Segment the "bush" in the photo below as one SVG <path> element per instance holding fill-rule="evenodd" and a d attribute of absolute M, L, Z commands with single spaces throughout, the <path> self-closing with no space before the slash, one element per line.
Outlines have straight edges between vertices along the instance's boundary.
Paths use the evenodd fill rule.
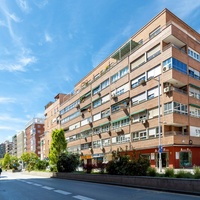
<path fill-rule="evenodd" d="M 135 158 L 131 160 L 129 156 L 125 155 L 121 156 L 119 154 L 116 158 L 115 156 L 115 160 L 109 162 L 106 167 L 106 172 L 107 170 L 108 174 L 117 175 L 127 175 L 138 176 L 142 176 L 146 175 L 148 167 L 150 166 L 149 160 L 146 159 L 142 157 L 139 157 L 139 159 L 135 159 Z"/>
<path fill-rule="evenodd" d="M 177 178 L 193 178 L 193 175 L 189 172 L 183 171 L 185 170 L 181 170 L 177 172 L 176 177 Z"/>
<path fill-rule="evenodd" d="M 84 169 L 86 173 L 91 173 L 93 168 L 96 168 L 96 166 L 90 163 L 86 164 L 83 165 L 83 169 Z"/>
<path fill-rule="evenodd" d="M 155 177 L 157 175 L 156 168 L 148 167 L 147 171 L 147 175 L 150 176 Z"/>
<path fill-rule="evenodd" d="M 194 169 L 194 178 L 196 179 L 200 179 L 200 167 L 195 166 L 193 169 Z"/>
<path fill-rule="evenodd" d="M 46 169 L 49 164 L 49 162 L 45 160 L 38 160 L 35 165 L 35 169 L 38 170 L 46 170 Z"/>
<path fill-rule="evenodd" d="M 78 167 L 80 162 L 79 161 L 79 155 L 77 154 L 68 154 L 62 153 L 61 156 L 60 155 L 57 163 L 57 168 L 58 172 L 71 172 L 75 171 L 77 167 Z"/>
<path fill-rule="evenodd" d="M 174 177 L 175 176 L 174 169 L 172 168 L 166 168 L 165 171 L 165 177 Z"/>

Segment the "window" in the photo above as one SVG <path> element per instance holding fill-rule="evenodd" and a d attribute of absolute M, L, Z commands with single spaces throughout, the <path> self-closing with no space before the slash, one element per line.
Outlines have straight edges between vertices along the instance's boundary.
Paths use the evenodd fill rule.
<path fill-rule="evenodd" d="M 189 75 L 190 76 L 198 80 L 200 80 L 200 72 L 190 67 L 189 67 L 188 71 Z"/>
<path fill-rule="evenodd" d="M 131 70 L 133 70 L 139 67 L 145 63 L 145 54 L 144 54 L 138 58 L 131 63 Z"/>
<path fill-rule="evenodd" d="M 158 87 L 154 87 L 156 88 L 153 88 L 147 91 L 147 98 L 148 100 L 158 96 Z M 161 90 L 160 93 L 161 95 Z"/>
<path fill-rule="evenodd" d="M 93 115 L 93 121 L 97 121 L 97 120 L 101 119 L 101 113 L 96 113 L 98 114 Z"/>
<path fill-rule="evenodd" d="M 96 140 L 98 141 L 94 141 L 93 144 L 93 148 L 97 148 L 101 147 L 101 140 Z"/>
<path fill-rule="evenodd" d="M 134 105 L 144 102 L 146 99 L 146 93 L 144 93 L 146 92 L 142 93 L 138 95 L 133 97 L 131 101 L 132 101 L 132 105 Z"/>
<path fill-rule="evenodd" d="M 161 74 L 161 66 L 159 63 L 159 65 L 153 68 L 147 72 L 147 79 L 150 79 L 155 77 Z"/>
<path fill-rule="evenodd" d="M 119 73 L 114 74 L 111 78 L 111 82 L 114 82 L 118 80 L 119 78 Z"/>
<path fill-rule="evenodd" d="M 123 107 L 127 107 L 128 106 L 127 101 L 128 100 L 124 100 L 120 102 L 111 106 L 111 112 L 113 113 L 119 110 Z"/>
<path fill-rule="evenodd" d="M 130 142 L 130 134 L 125 134 L 127 135 L 121 135 L 116 137 L 116 143 L 119 143 L 117 144 L 122 143 Z"/>
<path fill-rule="evenodd" d="M 63 108 L 60 112 L 61 115 L 67 112 L 77 106 L 80 102 L 79 98 L 78 100 L 74 102 L 68 106 L 67 105 L 64 109 Z"/>
<path fill-rule="evenodd" d="M 108 132 L 110 129 L 110 125 L 108 124 L 104 125 L 102 127 L 102 132 Z"/>
<path fill-rule="evenodd" d="M 192 49 L 190 48 L 188 48 L 188 55 L 194 59 L 200 62 L 200 54 Z"/>
<path fill-rule="evenodd" d="M 101 91 L 101 89 L 100 85 L 98 86 L 97 87 L 93 89 L 93 95 L 94 95 Z"/>
<path fill-rule="evenodd" d="M 102 140 L 102 146 L 109 146 L 110 144 L 110 139 L 106 139 Z"/>
<path fill-rule="evenodd" d="M 183 167 L 188 167 L 192 166 L 192 153 L 190 152 L 180 152 L 180 166 Z"/>
<path fill-rule="evenodd" d="M 172 68 L 177 70 L 185 74 L 187 74 L 187 65 L 184 63 L 174 58 L 170 58 L 164 61 L 163 62 L 163 71 L 166 71 Z"/>
<path fill-rule="evenodd" d="M 200 118 L 200 108 L 196 107 L 190 106 L 190 114 L 193 118 L 194 117 Z"/>
<path fill-rule="evenodd" d="M 129 72 L 128 67 L 127 65 L 126 67 L 121 70 L 112 76 L 111 77 L 111 81 L 112 83 L 116 81 L 124 76 Z"/>
<path fill-rule="evenodd" d="M 147 138 L 147 134 L 146 130 L 142 131 L 134 132 L 132 133 L 133 137 L 133 141 L 140 140 L 148 139 Z"/>
<path fill-rule="evenodd" d="M 165 104 L 164 105 L 164 114 L 168 114 L 173 112 L 173 113 L 175 112 L 180 114 L 184 114 L 187 115 L 188 113 L 188 109 L 187 105 L 182 104 L 178 102 L 170 102 Z"/>
<path fill-rule="evenodd" d="M 111 92 L 112 95 L 113 93 L 117 96 L 118 96 L 128 91 L 129 89 L 129 83 L 126 84 L 118 88 Z"/>
<path fill-rule="evenodd" d="M 108 86 L 109 86 L 109 79 L 105 80 L 105 81 L 101 83 L 101 90 L 102 90 Z"/>
<path fill-rule="evenodd" d="M 95 108 L 101 105 L 101 99 L 99 99 L 93 102 L 93 108 Z"/>
<path fill-rule="evenodd" d="M 145 82 L 145 74 L 144 74 L 140 75 L 140 76 L 136 78 L 131 81 L 131 88 L 134 88 L 138 86 L 139 84 L 140 86 L 141 81 L 143 81 L 144 80 Z"/>
<path fill-rule="evenodd" d="M 160 54 L 160 44 L 157 45 L 147 52 L 147 59 L 148 61 L 152 59 L 158 55 Z"/>
<path fill-rule="evenodd" d="M 61 120 L 61 124 L 63 124 L 79 116 L 80 116 L 80 111 L 78 111 L 76 112 Z"/>
<path fill-rule="evenodd" d="M 128 66 L 126 67 L 121 70 L 120 71 L 120 77 L 121 77 L 125 76 L 128 72 Z"/>
<path fill-rule="evenodd" d="M 160 26 L 158 27 L 149 34 L 149 39 L 153 38 L 154 37 L 161 32 L 161 30 Z"/>
<path fill-rule="evenodd" d="M 130 120 L 129 120 L 128 116 L 127 118 L 123 119 L 120 120 L 119 118 L 119 121 L 112 122 L 112 129 L 117 129 L 121 127 L 129 125 Z"/>
<path fill-rule="evenodd" d="M 110 109 L 108 109 L 101 112 L 101 118 L 104 118 L 110 115 Z"/>

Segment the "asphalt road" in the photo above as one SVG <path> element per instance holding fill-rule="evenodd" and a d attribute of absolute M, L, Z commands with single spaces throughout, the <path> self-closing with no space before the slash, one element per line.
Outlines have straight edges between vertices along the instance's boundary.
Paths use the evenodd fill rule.
<path fill-rule="evenodd" d="M 0 200 L 61 200 L 65 199 L 70 200 L 132 200 L 194 200 L 200 199 L 199 196 L 180 194 L 174 193 L 170 193 L 158 191 L 127 187 L 110 185 L 93 183 L 89 182 L 75 181 L 62 179 L 48 178 L 39 177 L 35 176 L 25 175 L 21 173 L 13 173 L 3 172 L 0 178 Z"/>

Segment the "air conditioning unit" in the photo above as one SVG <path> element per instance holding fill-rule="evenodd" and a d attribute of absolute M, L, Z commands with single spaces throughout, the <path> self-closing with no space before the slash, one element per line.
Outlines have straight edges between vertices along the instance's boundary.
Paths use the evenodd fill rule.
<path fill-rule="evenodd" d="M 143 84 L 146 82 L 143 78 L 141 81 L 140 79 L 140 82 L 138 83 Z"/>
<path fill-rule="evenodd" d="M 111 96 L 113 98 L 115 98 L 117 96 L 116 93 L 112 93 Z"/>
<path fill-rule="evenodd" d="M 164 68 L 163 66 L 163 70 L 164 72 L 169 70 L 169 66 L 165 66 Z"/>
<path fill-rule="evenodd" d="M 142 119 L 140 120 L 142 124 L 145 124 L 146 123 L 146 119 Z"/>
<path fill-rule="evenodd" d="M 120 128 L 118 128 L 114 130 L 116 131 L 114 132 L 118 133 L 122 132 L 122 129 Z"/>
<path fill-rule="evenodd" d="M 164 88 L 164 93 L 166 93 L 170 91 L 170 86 Z"/>

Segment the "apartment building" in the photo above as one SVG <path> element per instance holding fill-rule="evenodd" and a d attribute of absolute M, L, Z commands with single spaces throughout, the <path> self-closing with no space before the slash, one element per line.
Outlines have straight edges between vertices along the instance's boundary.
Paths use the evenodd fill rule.
<path fill-rule="evenodd" d="M 17 135 L 15 134 L 12 138 L 12 156 L 17 156 Z"/>
<path fill-rule="evenodd" d="M 24 152 L 24 131 L 22 131 L 18 133 L 17 136 L 17 157 L 20 158 Z"/>
<path fill-rule="evenodd" d="M 6 146 L 5 148 L 5 143 L 1 143 L 0 146 L 0 158 L 4 158 L 5 152 L 6 154 L 6 148 L 5 150 Z"/>
<path fill-rule="evenodd" d="M 123 152 L 130 154 L 134 152 L 149 159 L 152 167 L 158 167 L 159 163 L 159 152 L 161 155 L 162 163 L 162 167 L 172 167 L 176 168 L 191 167 L 194 165 L 200 165 L 200 93 L 200 34 L 194 30 L 184 22 L 168 10 L 166 8 L 143 27 L 126 42 L 75 85 L 74 94 L 60 104 L 60 127 L 64 129 L 68 145 L 68 151 L 80 154 L 82 160 L 86 163 L 106 162 L 112 159 L 112 153 L 116 151 Z"/>
<path fill-rule="evenodd" d="M 5 153 L 7 153 L 11 155 L 12 156 L 13 149 L 12 151 L 13 147 L 13 143 L 7 140 L 3 143 L 5 143 Z"/>
<path fill-rule="evenodd" d="M 40 153 L 40 138 L 44 133 L 44 119 L 42 118 L 32 118 L 25 126 L 25 135 L 24 140 L 25 144 L 24 147 L 24 151 L 29 153 L 33 152 L 37 154 L 40 158 L 41 151 Z"/>
<path fill-rule="evenodd" d="M 45 111 L 44 116 L 45 114 L 44 125 L 44 133 L 41 137 L 40 141 L 41 149 L 41 159 L 43 159 L 48 158 L 48 157 L 50 150 L 51 139 L 52 131 L 56 129 L 60 129 L 60 115 L 59 108 L 62 103 L 68 99 L 71 95 L 59 93 L 54 97 L 54 101 L 49 102 L 45 107 Z"/>

